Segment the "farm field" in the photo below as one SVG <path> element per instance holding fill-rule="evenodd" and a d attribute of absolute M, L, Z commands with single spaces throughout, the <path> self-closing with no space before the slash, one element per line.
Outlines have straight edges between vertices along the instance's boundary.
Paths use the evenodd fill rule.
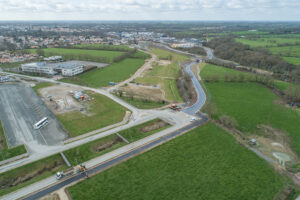
<path fill-rule="evenodd" d="M 72 78 L 67 78 L 61 79 L 61 81 L 71 83 L 88 86 L 91 87 L 101 87 L 108 86 L 110 81 L 111 82 L 119 82 L 125 80 L 131 76 L 144 64 L 144 60 L 142 59 L 127 58 L 117 63 L 114 63 L 110 65 L 103 68 L 94 69 L 94 70 L 84 73 Z"/>
<path fill-rule="evenodd" d="M 13 148 L 8 148 L 7 142 L 6 139 L 4 132 L 4 130 L 2 126 L 1 119 L 0 121 L 0 161 L 1 161 L 20 155 L 26 153 L 27 151 L 24 145 L 20 145 Z"/>
<path fill-rule="evenodd" d="M 123 52 L 118 51 L 98 50 L 76 49 L 55 48 L 45 48 L 47 49 L 43 49 L 45 53 L 45 56 L 49 56 L 55 54 L 63 56 L 64 59 L 83 60 L 93 61 L 97 62 L 101 62 L 106 61 L 110 63 L 112 62 L 114 58 L 123 54 L 125 53 Z M 32 53 L 36 53 L 36 49 L 30 49 L 28 50 Z M 91 58 L 89 58 L 84 55 L 88 55 L 93 57 Z M 69 59 L 70 55 L 74 55 L 74 57 L 70 58 Z"/>
<path fill-rule="evenodd" d="M 219 80 L 224 81 L 224 77 L 227 75 L 235 75 L 237 78 L 238 80 L 239 76 L 239 75 L 243 75 L 245 80 L 251 80 L 255 79 L 255 74 L 250 73 L 236 70 L 211 64 L 207 64 L 207 63 L 203 65 L 201 70 L 204 68 L 206 68 L 205 70 L 201 71 L 201 77 L 205 80 L 206 79 L 211 79 L 211 77 L 217 76 Z M 292 85 L 291 83 L 282 81 L 280 80 L 274 80 L 274 87 L 279 90 L 282 91 L 286 90 L 288 87 Z"/>
<path fill-rule="evenodd" d="M 289 63 L 296 65 L 300 65 L 300 57 L 283 57 L 283 59 Z"/>
<path fill-rule="evenodd" d="M 289 57 L 295 57 L 300 58 L 300 45 L 298 46 L 289 46 L 279 47 L 275 47 L 269 48 L 272 53 L 274 54 L 278 54 L 282 56 Z"/>
<path fill-rule="evenodd" d="M 132 200 L 139 199 L 230 199 L 243 199 L 272 200 L 283 188 L 286 183 L 267 163 L 252 152 L 238 145 L 233 137 L 213 124 L 211 123 L 195 129 L 177 138 L 129 160 L 68 188 L 70 194 L 73 199 L 87 199 L 91 200 L 96 199 L 128 199 Z"/>
<path fill-rule="evenodd" d="M 87 161 L 104 154 L 114 150 L 127 144 L 120 138 L 116 134 L 110 135 L 88 143 L 82 145 L 66 151 L 64 153 L 72 165 L 75 165 Z M 167 124 L 161 124 L 163 122 L 159 119 L 155 119 L 150 121 L 149 121 L 131 128 L 118 132 L 122 136 L 126 139 L 131 143 L 158 132 L 171 126 Z M 146 129 L 147 128 L 150 130 L 145 131 L 142 129 Z M 158 126 L 159 122 L 162 126 Z M 150 126 L 153 129 L 149 129 Z"/>
<path fill-rule="evenodd" d="M 293 35 L 292 34 L 291 38 L 281 37 L 271 35 L 263 38 L 256 38 L 250 39 L 240 38 L 236 38 L 235 41 L 244 44 L 248 45 L 253 48 L 258 47 L 264 47 L 270 50 L 272 54 L 276 55 L 279 54 L 283 59 L 289 63 L 296 65 L 300 65 L 300 45 L 294 45 L 300 43 L 300 38 L 297 37 Z M 289 46 L 279 46 L 277 45 L 291 45 Z"/>
<path fill-rule="evenodd" d="M 251 47 L 277 47 L 277 45 L 284 44 L 288 44 L 293 45 L 297 43 L 295 42 L 300 42 L 299 39 L 293 38 L 281 38 L 271 37 L 268 37 L 264 38 L 256 38 L 250 39 L 240 38 L 236 38 L 236 41 L 250 46 Z"/>
<path fill-rule="evenodd" d="M 27 164 L 21 167 L 13 169 L 9 171 L 0 174 L 0 183 L 1 187 L 0 192 L 0 196 L 2 196 L 38 181 L 55 174 L 58 171 L 66 169 L 67 167 L 62 159 L 59 154 L 58 154 L 51 156 L 32 163 Z"/>
<path fill-rule="evenodd" d="M 182 102 L 182 100 L 178 92 L 176 84 L 176 80 L 180 67 L 178 63 L 179 61 L 183 61 L 188 59 L 188 57 L 181 55 L 176 54 L 171 52 L 155 48 L 151 50 L 151 52 L 157 55 L 160 59 L 164 60 L 168 60 L 169 59 L 171 63 L 167 65 L 159 65 L 153 66 L 152 70 L 147 72 L 143 77 L 140 77 L 135 80 L 138 84 L 139 83 L 147 85 L 159 85 L 161 89 L 165 92 L 165 98 L 170 101 L 175 102 Z"/>
<path fill-rule="evenodd" d="M 105 96 L 91 92 L 90 90 L 85 92 L 93 99 L 90 101 L 84 102 L 88 107 L 87 114 L 84 114 L 78 111 L 72 111 L 67 113 L 61 114 L 56 114 L 56 116 L 68 132 L 73 137 L 95 130 L 102 128 L 109 125 L 117 123 L 122 121 L 126 111 L 126 109 L 112 100 Z"/>
<path fill-rule="evenodd" d="M 238 124 L 238 129 L 249 134 L 261 134 L 261 131 L 258 127 L 258 125 L 266 125 L 285 132 L 291 139 L 291 148 L 300 156 L 300 135 L 298 130 L 300 130 L 300 121 L 299 114 L 294 109 L 287 108 L 283 105 L 276 103 L 279 98 L 266 87 L 260 84 L 252 82 L 222 82 L 211 83 L 206 83 L 207 88 L 212 97 L 211 98 L 212 102 L 216 105 L 217 112 L 214 118 L 218 118 L 222 115 L 227 115 L 237 120 Z M 201 76 L 205 79 L 206 76 L 212 68 L 206 67 L 201 71 Z M 276 87 L 281 87 L 282 89 L 286 86 L 285 82 L 278 82 Z"/>

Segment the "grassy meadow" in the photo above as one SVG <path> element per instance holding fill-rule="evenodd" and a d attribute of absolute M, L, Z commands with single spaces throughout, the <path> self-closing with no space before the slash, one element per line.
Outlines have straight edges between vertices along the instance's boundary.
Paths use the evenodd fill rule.
<path fill-rule="evenodd" d="M 77 49 L 57 48 L 45 48 L 47 49 L 43 49 L 45 53 L 45 56 L 49 56 L 55 54 L 63 56 L 64 59 L 67 59 L 67 57 L 69 54 L 73 54 L 74 56 L 75 57 L 71 59 L 84 60 L 93 61 L 98 62 L 97 57 L 102 58 L 106 58 L 107 61 L 111 63 L 115 57 L 116 57 L 121 55 L 125 53 L 120 51 L 100 50 L 93 50 L 81 49 Z M 94 57 L 91 60 L 81 55 L 88 55 Z M 30 49 L 29 51 L 32 53 L 36 53 L 36 49 Z"/>
<path fill-rule="evenodd" d="M 250 200 L 254 199 L 259 200 L 272 200 L 283 189 L 285 182 L 267 163 L 252 152 L 236 144 L 235 140 L 232 136 L 211 123 L 195 129 L 177 138 L 138 156 L 130 159 L 118 165 L 77 184 L 68 188 L 70 194 L 73 199 L 86 199 L 93 200 L 106 199 L 104 200 L 117 199 L 131 200 L 140 199 L 170 199 L 174 200 L 179 199 L 213 199 Z"/>
<path fill-rule="evenodd" d="M 300 128 L 300 118 L 298 112 L 275 102 L 280 98 L 268 88 L 260 84 L 252 82 L 225 82 L 222 81 L 218 82 L 210 82 L 205 84 L 211 96 L 211 100 L 216 106 L 217 112 L 214 118 L 218 118 L 222 115 L 226 115 L 236 119 L 238 123 L 238 129 L 246 133 L 257 134 L 261 134 L 261 133 L 257 126 L 262 124 L 270 126 L 278 130 L 284 131 L 291 139 L 291 146 L 296 153 L 300 156 L 300 136 L 299 132 Z M 215 73 L 217 72 L 216 68 L 223 68 L 221 67 L 208 65 L 201 71 L 201 76 L 205 79 L 208 74 Z M 277 82 L 277 87 L 284 89 L 286 86 L 285 82 Z M 227 71 L 234 71 L 230 69 L 224 69 Z M 231 73 L 237 73 L 236 71 Z"/>
<path fill-rule="evenodd" d="M 300 39 L 298 35 L 288 35 L 285 37 L 280 37 L 277 35 L 264 35 L 264 37 L 260 38 L 236 38 L 235 41 L 244 44 L 248 45 L 253 48 L 260 47 L 266 48 L 273 54 L 282 56 L 283 59 L 289 63 L 296 65 L 300 65 Z"/>
<path fill-rule="evenodd" d="M 131 76 L 144 64 L 144 59 L 127 58 L 117 63 L 114 63 L 110 65 L 103 68 L 99 68 L 86 72 L 75 77 L 61 79 L 61 81 L 71 83 L 88 86 L 91 87 L 101 87 L 108 86 L 110 81 L 111 82 L 119 82 L 125 80 Z"/>

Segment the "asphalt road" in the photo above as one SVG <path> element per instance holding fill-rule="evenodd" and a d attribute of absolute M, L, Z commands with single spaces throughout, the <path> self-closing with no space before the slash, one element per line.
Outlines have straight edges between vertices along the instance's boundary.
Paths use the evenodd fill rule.
<path fill-rule="evenodd" d="M 197 101 L 191 107 L 185 108 L 182 111 L 188 114 L 193 115 L 199 111 L 205 103 L 206 99 L 206 95 L 202 87 L 194 73 L 192 72 L 191 67 L 197 63 L 193 62 L 186 67 L 186 71 L 188 72 L 192 79 L 192 81 L 194 85 L 195 89 L 197 93 Z"/>
<path fill-rule="evenodd" d="M 202 116 L 203 118 L 183 128 L 173 132 L 170 134 L 162 137 L 157 140 L 154 141 L 136 149 L 132 151 L 115 158 L 109 161 L 99 165 L 93 168 L 88 170 L 88 174 L 92 174 L 100 172 L 121 162 L 123 162 L 130 158 L 138 155 L 141 153 L 149 150 L 160 144 L 172 139 L 191 129 L 196 127 L 204 123 L 208 120 L 203 114 Z M 44 196 L 62 188 L 72 183 L 85 178 L 85 174 L 79 174 L 67 179 L 62 181 L 57 184 L 41 190 L 38 192 L 24 198 L 22 199 L 27 200 L 33 200 L 38 199 Z"/>
<path fill-rule="evenodd" d="M 96 92 L 107 96 L 115 101 L 131 110 L 133 115 L 131 121 L 127 124 L 121 127 L 110 130 L 93 136 L 82 139 L 82 140 L 71 143 L 58 148 L 53 149 L 47 153 L 40 155 L 40 154 L 33 156 L 29 157 L 26 161 L 21 161 L 0 170 L 4 171 L 12 167 L 14 168 L 25 164 L 32 161 L 40 159 L 49 155 L 53 154 L 58 151 L 62 151 L 108 135 L 120 130 L 126 129 L 138 124 L 156 117 L 162 117 L 166 120 L 170 121 L 174 126 L 169 129 L 162 132 L 159 137 L 155 136 L 156 134 L 153 135 L 153 139 L 149 138 L 144 138 L 149 142 L 143 141 L 138 141 L 139 145 L 134 147 L 129 150 L 131 151 L 126 150 L 127 146 L 124 147 L 124 149 L 116 150 L 118 153 L 111 152 L 113 154 L 105 156 L 107 157 L 115 155 L 109 159 L 104 160 L 100 162 L 102 158 L 100 156 L 96 162 L 92 160 L 93 165 L 88 165 L 88 167 L 96 166 L 99 163 L 104 163 L 94 168 L 90 169 L 89 173 L 99 172 L 105 168 L 113 165 L 119 162 L 121 162 L 144 151 L 148 150 L 163 142 L 173 138 L 194 127 L 198 126 L 203 123 L 207 121 L 206 117 L 200 115 L 201 120 L 197 121 L 192 124 L 191 125 L 189 121 L 191 116 L 188 115 L 183 112 L 176 112 L 172 114 L 172 112 L 167 110 L 163 111 L 157 110 L 142 110 L 138 109 L 131 105 L 112 95 L 107 91 L 101 89 L 97 89 L 86 87 L 81 87 L 84 89 L 91 90 Z M 25 199 L 35 199 L 56 190 L 77 180 L 84 177 L 82 175 L 78 175 L 66 180 L 65 180 L 47 188 L 48 189 L 43 189 L 36 193 L 31 193 L 34 194 L 29 196 Z M 19 195 L 23 193 L 22 197 L 23 196 L 29 193 L 25 187 L 22 191 L 17 191 L 18 194 L 14 193 L 14 194 L 5 196 L 0 199 L 6 199 L 10 196 Z M 36 77 L 30 77 L 37 80 L 57 83 L 57 81 L 52 80 L 44 78 Z M 42 187 L 35 187 L 38 188 L 42 188 L 51 184 L 46 184 Z M 74 84 L 63 83 L 59 83 L 66 85 L 72 85 Z M 28 77 L 23 75 L 16 75 L 22 77 Z M 35 189 L 31 191 L 38 191 Z M 196 84 L 197 82 L 201 86 L 197 80 Z M 107 162 L 105 161 L 110 160 Z"/>
<path fill-rule="evenodd" d="M 16 84 L 2 84 L 0 87 L 0 111 L 1 109 L 0 116 L 9 147 L 13 147 L 21 144 L 25 144 L 31 153 L 34 152 L 40 152 L 42 147 L 53 146 L 63 142 L 62 141 L 69 135 L 63 131 L 61 126 L 55 117 L 31 88 Z M 34 124 L 44 117 L 48 117 L 49 121 L 48 125 L 38 130 L 33 129 L 33 124 Z"/>

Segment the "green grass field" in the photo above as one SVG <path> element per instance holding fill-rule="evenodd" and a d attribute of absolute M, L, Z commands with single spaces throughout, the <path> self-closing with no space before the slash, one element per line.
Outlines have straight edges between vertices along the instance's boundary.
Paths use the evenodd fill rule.
<path fill-rule="evenodd" d="M 84 199 L 95 200 L 103 199 L 107 200 L 114 199 L 126 199 L 130 200 L 141 199 L 170 199 L 174 200 L 179 199 L 210 199 L 263 200 L 274 199 L 277 193 L 281 191 L 285 184 L 285 180 L 275 173 L 271 167 L 252 152 L 238 145 L 233 137 L 211 123 L 195 129 L 175 139 L 105 171 L 75 185 L 70 187 L 69 190 L 72 199 Z"/>
<path fill-rule="evenodd" d="M 266 32 L 257 30 L 255 31 L 239 31 L 229 32 L 236 35 L 268 35 L 268 32 Z"/>
<path fill-rule="evenodd" d="M 83 114 L 78 111 L 74 111 L 63 114 L 58 114 L 56 115 L 59 120 L 72 137 L 73 137 L 95 130 L 102 128 L 109 125 L 117 123 L 122 121 L 125 114 L 126 109 L 109 98 L 105 96 L 88 91 L 85 92 L 93 99 L 85 103 L 88 108 L 88 114 Z"/>
<path fill-rule="evenodd" d="M 243 74 L 245 78 L 245 80 L 251 80 L 255 79 L 255 74 L 250 73 L 227 68 L 211 64 L 204 64 L 203 67 L 204 70 L 201 71 L 201 76 L 204 80 L 210 77 L 212 77 L 216 75 L 219 77 L 219 80 L 224 81 L 225 74 L 226 75 L 233 75 L 237 76 L 241 74 Z M 274 80 L 274 87 L 279 90 L 282 91 L 286 90 L 288 87 L 292 85 L 291 83 L 282 81 L 280 80 Z"/>
<path fill-rule="evenodd" d="M 214 117 L 216 118 L 222 115 L 227 115 L 236 119 L 238 123 L 238 129 L 246 133 L 253 133 L 260 134 L 260 130 L 256 126 L 262 124 L 268 125 L 278 130 L 284 131 L 289 136 L 292 138 L 291 146 L 296 153 L 300 156 L 300 136 L 299 132 L 300 128 L 300 119 L 299 115 L 296 111 L 274 102 L 279 98 L 267 88 L 261 84 L 250 82 L 241 82 L 243 83 L 235 82 L 218 82 L 216 83 L 207 83 L 206 86 L 212 97 L 212 101 L 216 104 L 218 113 Z M 206 67 L 201 71 L 201 76 L 205 79 L 205 75 L 213 72 L 206 72 L 214 69 L 210 67 Z M 279 86 L 283 88 L 286 87 L 285 82 L 278 82 Z"/>
<path fill-rule="evenodd" d="M 73 54 L 75 57 L 75 59 L 82 60 L 89 60 L 84 56 L 79 56 L 82 55 L 89 55 L 94 57 L 94 59 L 93 59 L 89 61 L 94 61 L 96 62 L 100 60 L 95 59 L 98 57 L 102 57 L 107 58 L 108 63 L 109 62 L 112 62 L 113 58 L 114 58 L 123 54 L 125 52 L 115 51 L 97 50 L 76 49 L 55 48 L 45 48 L 47 49 L 43 49 L 45 53 L 45 56 L 48 56 L 52 54 L 55 54 L 63 56 L 64 59 L 68 59 L 66 57 L 67 54 Z M 29 51 L 32 53 L 36 53 L 36 49 L 30 49 Z"/>
<path fill-rule="evenodd" d="M 128 46 L 124 45 L 114 45 L 98 44 L 83 44 L 81 45 L 74 45 L 74 47 L 84 48 L 85 47 L 92 47 L 101 49 L 101 48 L 103 49 L 117 51 L 126 51 L 131 49 Z"/>
<path fill-rule="evenodd" d="M 283 59 L 289 63 L 299 66 L 300 64 L 300 58 L 298 57 L 299 58 L 295 57 L 283 57 Z"/>
<path fill-rule="evenodd" d="M 273 47 L 269 48 L 272 53 L 275 54 L 280 54 L 281 56 L 288 57 L 295 57 L 300 58 L 300 45 L 296 46 L 292 46 L 278 47 Z"/>
<path fill-rule="evenodd" d="M 56 154 L 56 155 L 48 157 L 32 163 L 24 165 L 24 166 L 17 168 L 11 170 L 0 174 L 0 186 L 1 184 L 0 192 L 0 196 L 2 196 L 11 192 L 12 192 L 29 185 L 33 183 L 41 180 L 54 174 L 58 171 L 66 169 L 67 167 L 62 159 L 59 154 Z M 31 174 L 38 173 L 36 172 L 40 172 L 37 175 L 21 183 L 17 184 L 14 186 L 7 187 L 7 185 L 11 185 L 12 184 L 21 177 L 23 178 Z"/>
<path fill-rule="evenodd" d="M 120 140 L 120 141 L 105 149 L 101 151 L 95 151 L 98 146 L 104 145 L 117 139 L 118 139 L 118 136 L 114 134 L 115 135 L 110 135 L 93 141 L 74 148 L 66 151 L 64 153 L 72 165 L 76 165 L 92 159 L 114 150 L 125 145 L 127 145 L 128 144 L 124 142 Z M 159 121 L 159 119 L 156 119 L 149 121 L 131 128 L 118 132 L 121 135 L 125 138 L 131 143 L 158 132 L 170 127 L 171 126 L 168 126 L 156 129 L 155 130 L 144 133 L 141 132 L 141 129 L 146 126 L 148 126 Z"/>
<path fill-rule="evenodd" d="M 265 37 L 263 38 L 255 38 L 251 39 L 241 38 L 236 38 L 235 41 L 238 42 L 248 45 L 251 47 L 277 47 L 277 45 L 284 44 L 290 44 L 292 45 L 299 41 L 299 39 L 295 38 L 283 38 L 269 37 Z"/>
<path fill-rule="evenodd" d="M 125 80 L 131 76 L 144 64 L 144 60 L 142 59 L 127 58 L 117 63 L 114 63 L 110 65 L 103 68 L 99 68 L 91 71 L 89 71 L 78 76 L 71 78 L 66 78 L 61 80 L 61 81 L 71 83 L 82 85 L 85 85 L 91 87 L 101 87 L 108 86 L 110 81 L 111 82 L 119 82 Z"/>
<path fill-rule="evenodd" d="M 1 119 L 0 121 L 0 155 L 0 161 L 1 161 L 20 155 L 26 153 L 27 151 L 24 145 L 20 145 L 12 148 L 8 148 L 8 147 L 5 135 L 4 130 L 2 126 Z"/>
<path fill-rule="evenodd" d="M 251 47 L 264 47 L 269 49 L 272 53 L 272 54 L 277 55 L 277 54 L 281 55 L 283 59 L 289 63 L 296 65 L 300 65 L 300 45 L 293 46 L 298 42 L 300 42 L 299 38 L 295 36 L 290 36 L 290 38 L 287 38 L 279 37 L 275 35 L 268 35 L 270 36 L 265 36 L 262 38 L 255 38 L 251 39 L 241 38 L 236 38 L 235 41 L 244 44 L 248 45 Z M 286 46 L 278 47 L 278 45 L 284 45 L 292 45 L 290 46 Z"/>

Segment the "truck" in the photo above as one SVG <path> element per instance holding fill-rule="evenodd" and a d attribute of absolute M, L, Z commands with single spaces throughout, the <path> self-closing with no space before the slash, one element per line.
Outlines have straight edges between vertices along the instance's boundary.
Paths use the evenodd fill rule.
<path fill-rule="evenodd" d="M 78 165 L 72 168 L 67 169 L 63 171 L 57 172 L 56 175 L 56 179 L 59 180 L 64 179 L 62 178 L 70 176 L 80 173 L 85 173 L 87 177 L 87 170 L 85 166 L 86 165 L 81 164 L 79 165 Z"/>
<path fill-rule="evenodd" d="M 171 109 L 176 111 L 180 111 L 182 109 L 180 107 L 175 104 L 172 104 L 168 107 Z"/>
<path fill-rule="evenodd" d="M 109 85 L 114 86 L 115 84 L 115 82 L 109 82 Z"/>

